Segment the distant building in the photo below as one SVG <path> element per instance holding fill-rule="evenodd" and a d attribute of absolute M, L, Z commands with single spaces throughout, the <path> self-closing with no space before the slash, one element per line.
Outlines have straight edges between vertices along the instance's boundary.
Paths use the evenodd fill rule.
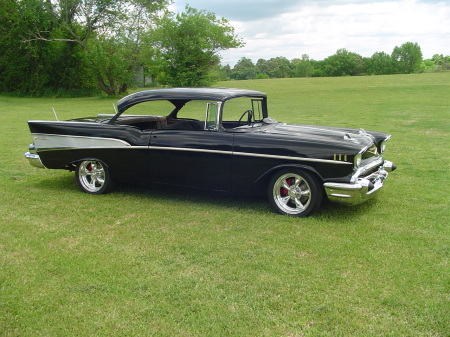
<path fill-rule="evenodd" d="M 153 83 L 153 78 L 151 75 L 147 76 L 145 75 L 144 68 L 145 67 L 141 66 L 135 71 L 133 78 L 133 85 L 137 86 L 138 87 L 148 87 L 152 85 Z"/>

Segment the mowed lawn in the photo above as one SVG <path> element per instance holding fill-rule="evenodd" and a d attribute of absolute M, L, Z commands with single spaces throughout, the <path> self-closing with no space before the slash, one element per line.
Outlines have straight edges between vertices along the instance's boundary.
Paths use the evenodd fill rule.
<path fill-rule="evenodd" d="M 176 188 L 118 186 L 112 194 L 98 196 L 84 194 L 77 189 L 73 173 L 32 168 L 23 156 L 31 140 L 26 121 L 30 119 L 53 119 L 53 106 L 60 120 L 113 112 L 112 98 L 47 99 L 0 97 L 0 336 L 450 336 L 449 199 L 450 73 L 429 74 L 362 77 L 265 80 L 221 82 L 218 86 L 257 89 L 269 94 L 269 115 L 283 122 L 355 127 L 392 133 L 385 156 L 399 167 L 388 178 L 378 199 L 350 208 L 328 203 L 314 216 L 304 219 L 281 216 L 272 212 L 266 199 L 219 195 Z"/>

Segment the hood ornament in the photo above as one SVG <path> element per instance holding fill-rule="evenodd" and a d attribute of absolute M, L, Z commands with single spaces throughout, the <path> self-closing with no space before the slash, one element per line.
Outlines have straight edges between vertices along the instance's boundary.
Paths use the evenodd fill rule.
<path fill-rule="evenodd" d="M 362 128 L 360 128 L 359 131 L 359 135 L 364 135 L 365 136 L 369 134 Z"/>
<path fill-rule="evenodd" d="M 345 133 L 344 136 L 344 140 L 353 142 L 354 143 L 359 143 L 357 139 L 352 138 L 350 134 L 349 133 Z"/>

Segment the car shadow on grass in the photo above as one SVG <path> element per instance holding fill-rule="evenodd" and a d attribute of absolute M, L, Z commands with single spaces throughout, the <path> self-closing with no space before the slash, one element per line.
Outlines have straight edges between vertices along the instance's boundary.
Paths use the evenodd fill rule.
<path fill-rule="evenodd" d="M 272 209 L 266 196 L 250 196 L 244 195 L 223 193 L 205 190 L 174 186 L 156 184 L 144 186 L 140 186 L 129 184 L 120 183 L 115 185 L 114 189 L 108 195 L 113 198 L 116 195 L 124 197 L 152 200 L 160 200 L 164 203 L 178 203 L 182 206 L 186 201 L 190 201 L 188 207 L 194 203 L 217 209 L 225 208 L 248 212 L 256 212 L 260 213 L 275 214 Z M 325 220 L 350 219 L 356 220 L 361 219 L 374 212 L 380 201 L 374 199 L 360 205 L 350 207 L 326 201 L 325 199 L 320 209 L 311 217 Z M 73 174 L 62 175 L 60 174 L 49 177 L 43 177 L 32 184 L 37 189 L 43 189 L 58 194 L 64 193 L 80 195 L 83 193 L 79 189 L 75 180 Z"/>
<path fill-rule="evenodd" d="M 168 202 L 174 202 L 182 204 L 188 200 L 190 205 L 193 203 L 200 204 L 217 209 L 223 208 L 250 211 L 271 212 L 270 206 L 265 196 L 253 196 L 239 195 L 213 191 L 184 187 L 177 187 L 166 185 L 162 185 L 156 184 L 143 187 L 139 186 L 124 184 L 117 184 L 111 194 L 118 193 L 125 195 L 132 196 L 152 200 L 156 199 L 161 200 L 165 203 Z"/>

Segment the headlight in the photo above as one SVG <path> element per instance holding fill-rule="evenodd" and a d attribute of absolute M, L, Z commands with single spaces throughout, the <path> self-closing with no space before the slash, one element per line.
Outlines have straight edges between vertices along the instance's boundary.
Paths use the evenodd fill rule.
<path fill-rule="evenodd" d="M 387 140 L 386 140 L 382 142 L 380 146 L 380 153 L 383 153 L 385 151 L 386 145 Z"/>
<path fill-rule="evenodd" d="M 354 160 L 354 164 L 355 168 L 358 168 L 360 166 L 362 158 L 362 154 L 360 153 L 359 153 L 355 156 Z"/>

